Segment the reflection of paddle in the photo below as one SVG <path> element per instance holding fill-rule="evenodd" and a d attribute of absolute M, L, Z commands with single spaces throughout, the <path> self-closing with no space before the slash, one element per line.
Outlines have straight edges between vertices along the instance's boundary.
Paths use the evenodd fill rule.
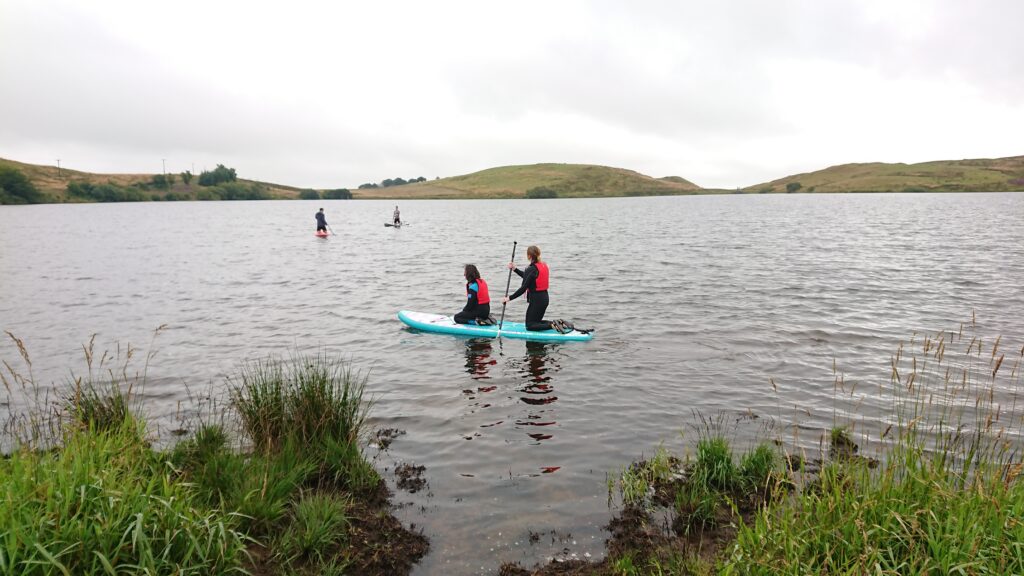
<path fill-rule="evenodd" d="M 499 323 L 498 336 L 499 338 L 501 334 L 501 329 L 503 324 L 503 320 L 507 303 L 503 301 L 503 306 L 502 310 L 501 319 Z M 506 286 L 505 297 L 507 298 L 509 289 L 511 276 L 512 272 L 512 268 L 509 268 L 508 277 Z M 517 245 L 517 241 L 514 241 L 512 256 L 510 262 L 514 262 L 514 257 Z"/>

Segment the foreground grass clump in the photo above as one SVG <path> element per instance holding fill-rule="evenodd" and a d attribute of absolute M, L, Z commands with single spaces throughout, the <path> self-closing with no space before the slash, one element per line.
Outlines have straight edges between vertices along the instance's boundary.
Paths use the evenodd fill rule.
<path fill-rule="evenodd" d="M 243 366 L 238 377 L 230 381 L 233 413 L 237 414 L 244 443 L 252 448 L 245 454 L 231 448 L 221 425 L 203 425 L 190 440 L 178 444 L 170 459 L 204 502 L 240 514 L 239 529 L 254 540 L 251 570 L 287 574 L 381 574 L 404 573 L 426 552 L 427 544 L 422 535 L 407 532 L 387 510 L 388 488 L 361 450 L 363 431 L 370 404 L 364 398 L 366 378 L 353 372 L 343 361 L 320 354 L 313 356 L 294 356 L 289 360 L 258 360 Z"/>
<path fill-rule="evenodd" d="M 275 360 L 253 362 L 245 366 L 232 387 L 232 402 L 239 416 L 245 433 L 258 454 L 277 454 L 301 451 L 309 461 L 316 463 L 316 476 L 312 479 L 322 487 L 328 485 L 356 492 L 372 492 L 380 486 L 381 478 L 360 453 L 361 435 L 370 405 L 364 398 L 366 378 L 355 373 L 341 360 L 328 358 L 322 353 L 315 356 L 296 356 L 287 362 Z"/>
<path fill-rule="evenodd" d="M 363 397 L 366 379 L 352 373 L 343 362 L 320 355 L 294 357 L 289 363 L 268 359 L 247 365 L 231 383 L 232 403 L 216 423 L 206 423 L 168 452 L 152 449 L 137 413 L 141 408 L 131 392 L 145 385 L 127 377 L 127 372 L 106 371 L 110 381 L 95 376 L 75 381 L 63 410 L 47 416 L 22 419 L 33 431 L 14 435 L 15 451 L 0 461 L 0 574 L 364 574 L 406 574 L 428 548 L 424 536 L 406 530 L 390 512 L 386 485 L 362 453 L 362 435 L 369 404 Z M 41 436 L 35 430 L 55 430 L 57 435 Z"/>
<path fill-rule="evenodd" d="M 1024 348 L 1003 349 L 999 338 L 988 343 L 963 331 L 945 332 L 900 346 L 891 363 L 891 379 L 859 395 L 838 376 L 836 406 L 848 415 L 869 404 L 875 408 L 821 433 L 818 458 L 807 458 L 802 448 L 786 453 L 782 437 L 758 446 L 736 459 L 717 420 L 700 417 L 695 459 L 678 459 L 660 448 L 653 458 L 637 462 L 609 482 L 610 497 L 617 484 L 623 507 L 608 524 L 607 558 L 597 563 L 574 561 L 525 569 L 511 562 L 502 566 L 502 576 L 721 574 L 725 575 L 888 574 L 1024 574 L 1024 462 L 1021 457 L 1024 422 L 1020 396 Z"/>
<path fill-rule="evenodd" d="M 856 450 L 845 427 L 832 430 L 832 453 L 841 455 L 823 467 L 817 479 L 792 502 L 766 510 L 739 531 L 736 544 L 724 563 L 724 574 L 888 573 L 897 574 L 1024 574 L 1024 486 L 1019 479 L 1024 466 L 1020 459 L 1021 417 L 1016 399 L 1024 349 L 1001 352 L 999 339 L 987 350 L 980 339 L 971 338 L 965 350 L 956 350 L 966 339 L 952 332 L 912 344 L 909 358 L 901 348 L 892 361 L 892 420 L 878 431 L 877 441 L 890 441 L 881 452 L 881 463 L 852 455 Z"/>
<path fill-rule="evenodd" d="M 141 423 L 129 417 L 110 430 L 80 429 L 70 431 L 60 449 L 44 453 L 18 450 L 0 462 L 0 574 L 100 574 L 133 573 L 198 575 L 241 573 L 246 538 L 237 530 L 237 516 L 210 509 L 197 502 L 194 493 L 176 479 L 174 471 L 146 446 Z"/>

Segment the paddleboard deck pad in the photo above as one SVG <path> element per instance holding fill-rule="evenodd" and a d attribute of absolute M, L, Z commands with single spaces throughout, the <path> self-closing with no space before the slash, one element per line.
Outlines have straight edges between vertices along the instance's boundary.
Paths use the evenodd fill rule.
<path fill-rule="evenodd" d="M 314 235 L 318 237 L 326 237 L 330 234 L 329 233 L 322 231 L 316 231 Z"/>
<path fill-rule="evenodd" d="M 398 318 L 407 325 L 413 328 L 427 332 L 473 337 L 489 337 L 494 338 L 499 336 L 499 325 L 456 324 L 452 316 L 437 314 L 402 310 L 398 314 Z M 500 330 L 501 337 L 539 341 L 589 341 L 594 336 L 589 332 L 584 333 L 576 330 L 563 334 L 554 330 L 538 331 L 528 331 L 523 322 L 513 322 L 506 319 L 503 323 Z"/>

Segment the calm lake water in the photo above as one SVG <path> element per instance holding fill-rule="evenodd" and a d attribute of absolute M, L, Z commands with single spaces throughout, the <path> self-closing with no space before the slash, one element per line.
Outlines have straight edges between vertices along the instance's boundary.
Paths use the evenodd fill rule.
<path fill-rule="evenodd" d="M 976 314 L 979 334 L 1021 344 L 1024 333 L 1024 193 L 715 196 L 524 201 L 402 201 L 403 229 L 384 228 L 395 203 L 380 201 L 166 203 L 0 207 L 0 327 L 22 339 L 31 355 L 35 380 L 53 391 L 86 369 L 81 346 L 96 334 L 96 350 L 125 356 L 126 344 L 137 347 L 131 370 L 141 372 L 148 360 L 145 407 L 162 439 L 174 428 L 191 428 L 207 397 L 222 401 L 227 378 L 247 359 L 327 349 L 369 373 L 368 390 L 376 400 L 371 424 L 405 431 L 375 461 L 393 487 L 395 463 L 423 465 L 428 488 L 414 494 L 396 490 L 400 518 L 425 530 L 432 547 L 418 574 L 493 573 L 504 559 L 531 564 L 559 554 L 601 557 L 608 517 L 606 477 L 663 443 L 679 453 L 693 444 L 694 412 L 756 423 L 737 427 L 735 443 L 750 441 L 769 420 L 784 428 L 796 444 L 814 445 L 835 420 L 834 364 L 848 382 L 888 383 L 890 356 L 911 334 L 953 329 Z M 552 274 L 550 317 L 597 329 L 590 343 L 544 344 L 464 339 L 411 332 L 395 318 L 399 309 L 454 313 L 463 301 L 462 264 L 476 263 L 495 294 L 503 293 L 513 240 L 520 242 L 516 262 L 524 264 L 526 245 L 539 244 Z M 315 210 L 323 206 L 336 235 L 324 240 L 313 237 Z M 4 335 L 0 359 L 24 367 L 14 343 Z M 856 408 L 869 419 L 882 407 L 869 400 Z M 506 314 L 521 320 L 526 302 L 514 301 Z M 23 405 L 14 393 L 1 399 L 11 412 Z"/>

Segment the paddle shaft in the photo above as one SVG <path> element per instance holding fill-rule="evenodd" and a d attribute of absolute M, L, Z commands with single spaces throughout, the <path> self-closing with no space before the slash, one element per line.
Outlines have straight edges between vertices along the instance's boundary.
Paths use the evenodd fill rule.
<path fill-rule="evenodd" d="M 499 323 L 499 336 L 503 324 L 503 320 L 505 313 L 507 302 L 503 302 L 503 306 L 502 310 L 501 319 Z M 508 273 L 508 277 L 506 286 L 505 297 L 507 297 L 509 290 L 512 271 L 512 268 L 510 268 Z M 510 261 L 514 263 L 514 259 L 517 245 L 517 241 L 514 241 L 513 249 L 512 253 L 512 257 Z"/>
<path fill-rule="evenodd" d="M 330 231 L 332 235 L 336 235 L 337 234 L 333 231 L 333 227 L 332 229 L 328 223 L 327 226 L 327 227 Z"/>

